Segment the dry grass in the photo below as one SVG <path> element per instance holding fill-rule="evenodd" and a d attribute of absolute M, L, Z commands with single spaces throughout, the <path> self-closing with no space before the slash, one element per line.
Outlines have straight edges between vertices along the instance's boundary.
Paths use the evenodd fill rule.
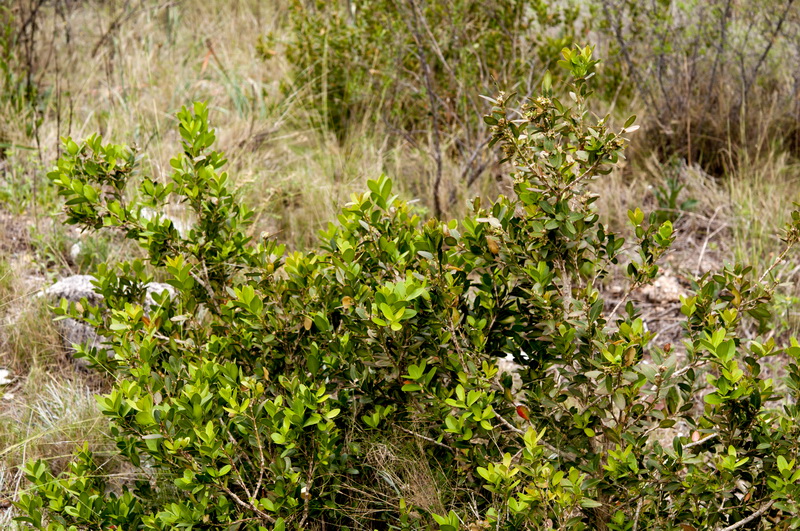
<path fill-rule="evenodd" d="M 78 369 L 64 351 L 60 336 L 43 299 L 34 295 L 37 288 L 36 279 L 21 277 L 19 263 L 0 262 L 0 367 L 8 371 L 10 381 L 0 388 L 0 506 L 5 508 L 8 500 L 16 499 L 26 485 L 21 468 L 27 461 L 40 459 L 49 461 L 57 471 L 66 466 L 69 456 L 76 447 L 86 442 L 95 450 L 108 450 L 111 444 L 105 433 L 107 425 L 97 409 L 93 394 L 104 385 L 94 376 Z M 10 528 L 12 515 L 9 509 L 0 512 L 0 527 Z"/>
<path fill-rule="evenodd" d="M 230 175 L 245 189 L 245 196 L 260 213 L 255 231 L 276 233 L 292 246 L 307 246 L 353 192 L 361 190 L 366 179 L 385 173 L 396 179 L 399 191 L 430 207 L 430 182 L 434 164 L 426 145 L 413 145 L 388 133 L 384 127 L 365 120 L 342 143 L 318 124 L 323 123 L 302 86 L 286 96 L 280 83 L 292 85 L 288 65 L 280 54 L 265 61 L 258 58 L 255 49 L 259 37 L 268 31 L 281 32 L 282 2 L 141 2 L 94 2 L 68 3 L 63 16 L 44 11 L 38 47 L 40 82 L 47 94 L 36 143 L 41 160 L 50 162 L 59 154 L 59 140 L 63 135 L 81 139 L 98 132 L 108 141 L 136 146 L 143 155 L 142 173 L 162 179 L 168 179 L 170 158 L 181 151 L 173 114 L 182 106 L 197 100 L 208 101 L 220 149 L 228 155 Z M 443 172 L 444 192 L 455 214 L 466 200 L 459 184 L 461 169 L 458 163 L 445 157 Z M 14 136 L 25 137 L 20 130 Z"/>

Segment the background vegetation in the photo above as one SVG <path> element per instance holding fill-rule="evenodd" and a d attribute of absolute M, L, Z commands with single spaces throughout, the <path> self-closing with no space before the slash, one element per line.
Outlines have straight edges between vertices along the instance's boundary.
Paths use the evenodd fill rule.
<path fill-rule="evenodd" d="M 9 525 L 15 509 L 9 504 L 29 488 L 22 464 L 40 458 L 56 472 L 66 467 L 75 446 L 86 441 L 96 457 L 112 459 L 103 470 L 114 485 L 133 471 L 113 459 L 115 442 L 91 395 L 110 389 L 109 379 L 76 368 L 65 353 L 44 300 L 30 296 L 51 280 L 69 273 L 90 272 L 100 263 L 144 257 L 136 246 L 112 230 L 89 235 L 64 225 L 61 202 L 46 176 L 64 151 L 60 137 L 83 139 L 97 133 L 112 142 L 135 146 L 138 165 L 133 175 L 169 183 L 171 157 L 182 151 L 176 112 L 193 101 L 207 101 L 219 151 L 227 156 L 231 183 L 254 214 L 244 233 L 298 250 L 309 249 L 352 194 L 366 189 L 366 181 L 385 173 L 421 218 L 460 219 L 471 212 L 473 196 L 489 204 L 500 192 L 513 197 L 512 168 L 492 141 L 491 102 L 480 97 L 515 92 L 520 99 L 538 95 L 547 69 L 554 92 L 561 95 L 570 79 L 567 70 L 556 66 L 562 48 L 591 42 L 601 63 L 590 83 L 596 94 L 585 104 L 619 130 L 632 113 L 642 126 L 612 173 L 591 184 L 602 224 L 632 238 L 627 211 L 638 206 L 673 225 L 676 243 L 661 259 L 663 282 L 654 289 L 627 293 L 622 273 L 612 273 L 598 286 L 612 307 L 627 294 L 640 301 L 640 315 L 662 344 L 682 344 L 680 295 L 689 296 L 696 275 L 737 260 L 753 265 L 758 279 L 784 249 L 779 235 L 800 192 L 798 184 L 800 13 L 793 0 L 681 2 L 503 0 L 488 6 L 481 1 L 211 2 L 13 0 L 0 5 L 0 310 L 0 367 L 5 371 L 0 422 L 2 525 Z M 791 251 L 768 272 L 775 283 L 769 322 L 743 321 L 739 337 L 784 340 L 797 330 L 797 256 Z M 414 502 L 434 514 L 448 514 L 450 499 L 435 468 L 410 475 L 421 460 L 409 437 L 370 441 L 385 452 L 370 457 L 386 465 L 389 474 L 434 495 Z M 161 206 L 174 218 L 192 224 L 198 216 L 180 202 Z M 775 355 L 764 362 L 769 375 L 784 377 L 785 359 Z"/>

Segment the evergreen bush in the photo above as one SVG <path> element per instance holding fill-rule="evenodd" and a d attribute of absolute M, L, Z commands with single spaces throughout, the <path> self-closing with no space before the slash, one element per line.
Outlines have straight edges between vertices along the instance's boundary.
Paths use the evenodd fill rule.
<path fill-rule="evenodd" d="M 167 185 L 144 177 L 133 195 L 128 186 L 138 161 L 134 151 L 93 138 L 79 144 L 66 138 L 65 153 L 49 176 L 65 198 L 67 221 L 89 230 L 121 230 L 148 252 L 148 260 L 100 267 L 95 275 L 106 306 L 59 306 L 57 313 L 89 322 L 106 336 L 114 351 L 81 350 L 114 384 L 98 401 L 122 457 L 133 472 L 131 481 L 111 482 L 100 459 L 83 446 L 68 469 L 56 475 L 40 460 L 25 467 L 33 488 L 18 501 L 22 522 L 36 529 L 429 529 L 721 529 L 798 527 L 800 346 L 741 336 L 744 319 L 765 320 L 771 289 L 768 273 L 754 280 L 750 268 L 735 266 L 696 279 L 692 295 L 683 299 L 684 345 L 659 345 L 626 295 L 658 276 L 658 261 L 675 238 L 670 221 L 659 223 L 638 209 L 628 212 L 636 240 L 629 243 L 600 223 L 588 185 L 619 165 L 634 119 L 616 132 L 586 109 L 595 62 L 588 48 L 564 49 L 562 62 L 573 80 L 567 98 L 557 97 L 546 75 L 541 95 L 514 107 L 512 94 L 498 94 L 485 121 L 514 176 L 514 194 L 484 207 L 476 199 L 472 214 L 461 221 L 422 220 L 411 205 L 394 195 L 388 177 L 372 181 L 321 234 L 318 251 L 289 254 L 269 236 L 253 240 L 247 231 L 253 215 L 236 197 L 202 103 L 178 113 L 184 152 L 172 160 L 173 174 Z M 148 214 L 178 200 L 196 214 L 197 224 L 183 237 L 168 218 Z M 616 305 L 605 300 L 599 288 L 617 267 L 624 269 L 630 288 Z M 143 287 L 156 273 L 176 289 L 173 298 L 165 291 L 145 312 Z M 761 371 L 766 358 L 786 358 L 786 384 L 779 387 Z M 784 234 L 787 249 L 800 239 L 800 212 Z M 497 359 L 514 357 L 519 375 L 498 372 Z"/>

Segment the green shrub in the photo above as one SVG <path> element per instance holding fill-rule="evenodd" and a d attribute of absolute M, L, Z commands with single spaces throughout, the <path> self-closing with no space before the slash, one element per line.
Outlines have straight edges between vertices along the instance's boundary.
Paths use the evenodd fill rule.
<path fill-rule="evenodd" d="M 35 80 L 35 45 L 38 7 L 32 7 L 29 14 L 23 6 L 13 6 L 9 5 L 0 5 L 0 116 L 3 122 L 0 126 L 0 159 L 5 158 L 5 150 L 16 145 L 13 141 L 17 140 L 15 133 L 22 133 L 26 139 L 32 138 L 42 121 L 38 107 L 41 103 L 42 96 Z"/>
<path fill-rule="evenodd" d="M 351 132 L 360 133 L 363 125 L 381 127 L 394 136 L 394 140 L 425 146 L 437 165 L 432 180 L 435 200 L 431 206 L 438 217 L 445 209 L 449 200 L 441 190 L 442 159 L 449 155 L 462 169 L 461 184 L 472 185 L 493 162 L 484 148 L 491 134 L 479 118 L 487 106 L 480 96 L 495 91 L 497 86 L 516 86 L 524 93 L 531 94 L 541 81 L 528 74 L 549 69 L 563 46 L 571 46 L 578 29 L 576 19 L 580 10 L 572 0 L 557 4 L 536 0 L 505 0 L 489 3 L 479 0 L 395 1 L 391 0 L 325 1 L 295 1 L 290 10 L 291 40 L 285 44 L 286 56 L 293 69 L 293 84 L 285 89 L 292 94 L 298 91 L 321 118 L 321 124 L 343 139 Z M 263 38 L 259 47 L 264 57 L 270 57 L 275 43 Z"/>
<path fill-rule="evenodd" d="M 459 222 L 423 221 L 383 177 L 371 182 L 321 235 L 319 251 L 289 254 L 272 240 L 251 241 L 246 231 L 252 215 L 235 198 L 202 103 L 178 114 L 184 153 L 174 159 L 171 183 L 143 179 L 134 202 L 124 192 L 137 160 L 132 151 L 91 138 L 80 145 L 67 138 L 64 156 L 49 176 L 67 200 L 67 221 L 92 229 L 118 228 L 148 251 L 149 265 L 136 261 L 96 272 L 107 308 L 57 308 L 100 328 L 115 354 L 94 350 L 83 353 L 114 379 L 112 391 L 97 398 L 122 456 L 138 474 L 119 488 L 111 488 L 98 458 L 80 448 L 70 469 L 56 478 L 43 461 L 29 464 L 25 472 L 33 487 L 17 503 L 23 521 L 38 529 L 310 528 L 405 529 L 705 529 L 729 526 L 798 527 L 798 408 L 800 345 L 778 348 L 772 340 L 744 339 L 737 331 L 744 318 L 764 319 L 771 286 L 749 278 L 750 269 L 736 266 L 698 279 L 682 306 L 686 339 L 683 347 L 658 344 L 630 301 L 609 307 L 597 288 L 621 260 L 632 287 L 651 282 L 658 273 L 657 261 L 674 239 L 671 223 L 654 224 L 638 209 L 628 213 L 637 239 L 630 245 L 600 224 L 587 185 L 619 164 L 633 118 L 617 133 L 585 108 L 595 61 L 589 48 L 562 51 L 573 82 L 569 102 L 555 98 L 546 75 L 542 94 L 511 113 L 512 95 L 500 93 L 485 121 L 504 157 L 514 168 L 514 198 L 501 197 L 484 209 L 476 199 L 472 215 Z M 375 449 L 412 445 L 438 499 L 426 503 L 413 495 L 408 472 L 374 457 Z M 183 238 L 168 219 L 141 215 L 177 197 L 193 210 L 199 222 Z M 760 372 L 763 359 L 780 354 L 788 357 L 786 392 L 782 396 Z M 155 267 L 177 291 L 172 299 L 166 292 L 145 310 L 143 288 Z M 508 356 L 519 362 L 520 390 L 509 373 L 498 374 L 497 358 Z M 784 236 L 789 247 L 800 239 L 800 212 Z"/>
<path fill-rule="evenodd" d="M 741 155 L 757 158 L 776 148 L 799 154 L 796 98 L 798 75 L 784 71 L 783 66 L 798 61 L 798 28 L 797 7 L 792 0 L 768 0 L 761 2 L 733 2 L 726 0 L 645 3 L 634 0 L 608 0 L 598 10 L 599 26 L 603 29 L 615 70 L 623 72 L 631 90 L 637 94 L 652 117 L 647 120 L 647 151 L 655 151 L 662 160 L 675 156 L 699 163 L 715 176 L 735 168 Z"/>

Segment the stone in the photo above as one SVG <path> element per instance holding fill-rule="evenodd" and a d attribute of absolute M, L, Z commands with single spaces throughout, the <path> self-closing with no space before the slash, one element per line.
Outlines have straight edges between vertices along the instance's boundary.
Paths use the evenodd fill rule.
<path fill-rule="evenodd" d="M 679 303 L 681 296 L 687 296 L 686 290 L 681 285 L 678 279 L 671 272 L 665 271 L 663 275 L 659 276 L 652 284 L 647 285 L 640 289 L 640 293 L 650 302 L 662 304 L 667 303 Z"/>
<path fill-rule="evenodd" d="M 61 279 L 41 293 L 56 304 L 62 299 L 66 299 L 70 303 L 76 303 L 85 298 L 90 305 L 101 305 L 104 297 L 95 291 L 95 286 L 91 283 L 96 279 L 90 275 L 74 275 Z M 75 351 L 74 344 L 81 344 L 98 348 L 103 347 L 104 343 L 94 328 L 89 325 L 71 318 L 57 321 L 64 348 L 73 355 Z M 169 292 L 170 296 L 175 296 L 174 288 L 166 284 L 153 282 L 146 285 L 145 312 L 155 303 L 152 297 L 153 293 L 161 293 L 165 290 Z M 85 365 L 85 360 L 77 360 L 80 364 Z"/>

